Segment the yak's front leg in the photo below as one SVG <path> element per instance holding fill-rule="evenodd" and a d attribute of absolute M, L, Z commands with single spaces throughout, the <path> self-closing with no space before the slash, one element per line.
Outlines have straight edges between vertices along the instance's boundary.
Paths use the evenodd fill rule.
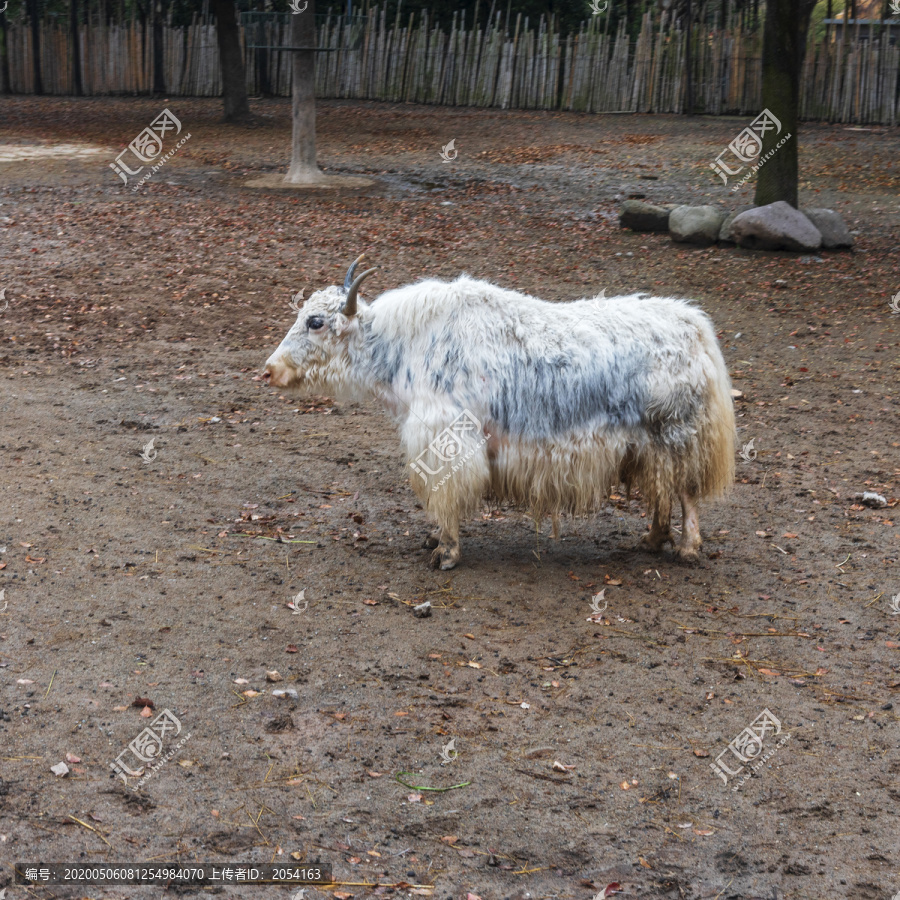
<path fill-rule="evenodd" d="M 422 546 L 426 549 L 435 549 L 440 543 L 442 529 L 438 526 L 431 531 L 425 539 Z"/>
<path fill-rule="evenodd" d="M 699 551 L 702 541 L 699 524 L 699 514 L 696 497 L 685 493 L 680 496 L 683 514 L 681 541 L 675 554 L 682 560 L 696 562 L 699 558 Z"/>

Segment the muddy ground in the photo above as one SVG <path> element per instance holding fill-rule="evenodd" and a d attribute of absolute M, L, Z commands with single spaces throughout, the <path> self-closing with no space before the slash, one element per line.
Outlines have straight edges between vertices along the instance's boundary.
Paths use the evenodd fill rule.
<path fill-rule="evenodd" d="M 616 882 L 625 898 L 891 898 L 900 888 L 898 709 L 900 674 L 898 479 L 898 325 L 888 303 L 900 289 L 898 130 L 806 125 L 801 136 L 803 203 L 835 207 L 858 233 L 855 251 L 812 256 L 684 247 L 617 228 L 619 201 L 633 193 L 668 202 L 747 203 L 751 187 L 732 196 L 708 168 L 744 120 L 559 114 L 330 102 L 319 105 L 319 155 L 328 172 L 372 175 L 376 186 L 351 192 L 285 193 L 247 189 L 247 178 L 284 170 L 290 134 L 288 102 L 254 100 L 255 127 L 221 127 L 218 101 L 0 99 L 0 144 L 27 147 L 76 143 L 102 152 L 0 162 L 0 280 L 8 306 L 0 315 L 0 548 L 0 852 L 3 886 L 17 862 L 316 862 L 332 864 L 338 885 L 306 897 L 585 898 Z M 553 300 L 637 290 L 696 298 L 714 319 L 736 387 L 739 444 L 754 442 L 729 498 L 702 511 L 704 546 L 699 567 L 634 550 L 647 524 L 640 506 L 617 495 L 602 514 L 564 523 L 559 542 L 519 512 L 490 507 L 463 528 L 463 563 L 449 574 L 428 569 L 424 522 L 388 418 L 374 406 L 283 398 L 259 381 L 260 366 L 291 324 L 290 296 L 338 281 L 360 250 L 383 267 L 369 291 L 464 271 Z M 192 136 L 161 172 L 135 193 L 117 179 L 108 163 L 167 105 Z M 183 730 L 164 739 L 165 766 L 122 784 L 109 765 L 167 708 Z M 781 724 L 764 742 L 765 763 L 722 782 L 709 765 L 767 709 Z M 7 898 L 159 898 L 163 887 L 8 887 Z M 241 886 L 180 892 L 234 897 L 291 896 L 291 888 Z M 869 489 L 891 504 L 874 510 L 854 497 Z M 429 598 L 432 617 L 414 618 L 411 607 Z M 594 617 L 590 599 L 604 588 L 605 611 Z M 439 154 L 450 138 L 460 154 L 449 164 Z"/>

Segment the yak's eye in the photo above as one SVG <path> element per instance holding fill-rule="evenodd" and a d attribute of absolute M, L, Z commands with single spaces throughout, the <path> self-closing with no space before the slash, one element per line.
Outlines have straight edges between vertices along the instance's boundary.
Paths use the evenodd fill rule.
<path fill-rule="evenodd" d="M 308 330 L 313 331 L 317 331 L 324 327 L 324 318 L 320 316 L 311 316 L 307 318 L 306 323 Z"/>

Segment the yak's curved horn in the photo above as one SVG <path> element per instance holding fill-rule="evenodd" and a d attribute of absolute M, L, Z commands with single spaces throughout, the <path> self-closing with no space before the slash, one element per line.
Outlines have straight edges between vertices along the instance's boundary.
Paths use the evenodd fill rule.
<path fill-rule="evenodd" d="M 357 299 L 358 289 L 363 280 L 368 276 L 379 269 L 381 267 L 374 267 L 359 275 L 352 283 L 349 287 L 345 304 L 341 312 L 348 318 L 356 315 L 357 311 Z"/>
<path fill-rule="evenodd" d="M 352 283 L 354 274 L 357 267 L 360 262 L 364 257 L 365 254 L 361 254 L 350 266 L 345 277 L 343 287 L 344 293 L 348 292 Z"/>

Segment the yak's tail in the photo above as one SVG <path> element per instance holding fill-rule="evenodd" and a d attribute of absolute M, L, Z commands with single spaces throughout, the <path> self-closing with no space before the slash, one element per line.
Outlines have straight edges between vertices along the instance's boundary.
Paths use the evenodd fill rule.
<path fill-rule="evenodd" d="M 731 488 L 734 482 L 736 433 L 733 397 L 731 391 L 731 382 L 721 350 L 709 320 L 704 315 L 700 333 L 704 354 L 704 366 L 706 377 L 706 395 L 703 399 L 697 438 L 696 494 L 702 498 L 713 498 L 721 496 Z"/>

